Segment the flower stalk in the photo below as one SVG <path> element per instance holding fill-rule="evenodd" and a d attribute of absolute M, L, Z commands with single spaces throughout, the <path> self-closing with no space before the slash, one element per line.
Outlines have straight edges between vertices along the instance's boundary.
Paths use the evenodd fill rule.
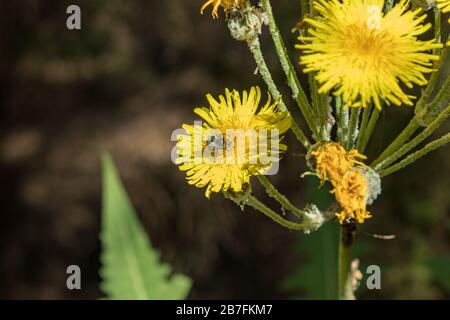
<path fill-rule="evenodd" d="M 377 171 L 380 171 L 388 166 L 401 157 L 407 153 L 432 134 L 435 130 L 439 128 L 442 124 L 450 115 L 450 103 L 445 110 L 425 129 L 411 140 L 399 149 L 377 165 L 373 168 Z"/>
<path fill-rule="evenodd" d="M 287 51 L 275 20 L 271 7 L 270 0 L 261 0 L 262 7 L 268 17 L 270 31 L 282 68 L 286 76 L 288 84 L 292 91 L 293 96 L 297 103 L 306 121 L 314 136 L 316 141 L 319 140 L 320 134 L 319 127 L 314 118 L 311 106 L 301 85 L 295 69 L 287 53 Z"/>
<path fill-rule="evenodd" d="M 265 205 L 254 196 L 250 195 L 247 199 L 246 204 L 250 206 L 259 211 L 280 225 L 291 230 L 299 231 L 310 230 L 310 224 L 306 222 L 304 223 L 296 223 L 285 219 L 281 216 Z"/>
<path fill-rule="evenodd" d="M 310 207 L 310 213 L 305 210 L 301 210 L 294 205 L 288 200 L 286 196 L 279 192 L 272 183 L 268 180 L 266 176 L 260 175 L 258 179 L 270 197 L 274 198 L 277 202 L 281 204 L 283 208 L 287 210 L 302 220 L 305 225 L 304 231 L 312 231 L 318 229 L 326 220 L 323 214 L 315 207 Z"/>
<path fill-rule="evenodd" d="M 265 61 L 264 57 L 261 50 L 259 38 L 255 37 L 254 39 L 247 41 L 250 50 L 253 56 L 258 68 L 260 74 L 267 86 L 270 92 L 274 99 L 280 100 L 280 106 L 282 111 L 288 111 L 288 110 L 282 98 L 282 96 L 273 80 L 273 79 Z M 295 121 L 292 121 L 291 129 L 296 137 L 302 144 L 306 149 L 310 148 L 311 144 L 301 129 Z"/>
<path fill-rule="evenodd" d="M 429 143 L 424 147 L 420 150 L 410 155 L 401 161 L 394 165 L 379 172 L 380 176 L 383 177 L 387 176 L 411 164 L 415 161 L 432 151 L 445 145 L 450 142 L 450 133 L 447 134 L 438 139 L 433 141 Z"/>
<path fill-rule="evenodd" d="M 339 246 L 338 253 L 338 300 L 353 300 L 355 299 L 353 287 L 353 277 L 351 267 L 352 255 L 351 250 L 355 236 L 356 228 L 355 224 L 346 224 L 341 227 Z"/>
<path fill-rule="evenodd" d="M 358 138 L 357 148 L 360 152 L 364 153 L 365 150 L 373 131 L 378 119 L 380 113 L 379 109 L 374 108 L 371 114 L 370 119 L 367 125 L 367 128 L 363 129 L 360 130 L 360 135 Z"/>
<path fill-rule="evenodd" d="M 353 108 L 350 112 L 350 120 L 347 139 L 347 144 L 346 149 L 349 150 L 353 148 L 356 141 L 357 140 L 359 131 L 358 132 L 359 118 L 361 109 L 359 108 Z"/>

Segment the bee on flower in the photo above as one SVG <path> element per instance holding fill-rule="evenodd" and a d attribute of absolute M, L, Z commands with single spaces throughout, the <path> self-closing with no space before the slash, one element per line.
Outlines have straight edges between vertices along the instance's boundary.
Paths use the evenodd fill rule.
<path fill-rule="evenodd" d="M 185 132 L 177 137 L 178 158 L 176 160 L 180 170 L 185 171 L 188 183 L 200 187 L 206 187 L 205 195 L 208 199 L 212 192 L 232 192 L 237 194 L 247 191 L 251 176 L 267 174 L 280 159 L 281 153 L 286 150 L 287 146 L 281 143 L 282 135 L 290 128 L 291 118 L 288 112 L 280 111 L 278 107 L 279 101 L 272 102 L 270 96 L 264 106 L 259 109 L 261 94 L 259 87 L 252 87 L 248 92 L 243 90 L 242 95 L 237 91 L 225 89 L 225 96 L 220 95 L 218 100 L 207 94 L 209 108 L 197 108 L 193 111 L 204 120 L 203 124 L 183 125 Z"/>

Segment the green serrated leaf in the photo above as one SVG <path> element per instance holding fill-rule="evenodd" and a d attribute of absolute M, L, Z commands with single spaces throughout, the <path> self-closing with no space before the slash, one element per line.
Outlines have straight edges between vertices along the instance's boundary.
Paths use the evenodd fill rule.
<path fill-rule="evenodd" d="M 109 299 L 137 299 L 141 300 L 164 299 L 185 299 L 189 293 L 192 283 L 189 277 L 177 274 L 171 276 L 171 267 L 167 264 L 161 263 L 159 253 L 152 246 L 138 218 L 123 186 L 116 168 L 110 156 L 105 154 L 102 159 L 103 198 L 101 239 L 102 245 L 100 277 L 102 278 L 101 289 Z"/>

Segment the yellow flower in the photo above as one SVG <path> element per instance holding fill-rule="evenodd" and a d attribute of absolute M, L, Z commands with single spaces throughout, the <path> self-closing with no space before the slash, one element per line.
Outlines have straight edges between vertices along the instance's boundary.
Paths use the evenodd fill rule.
<path fill-rule="evenodd" d="M 437 0 L 437 7 L 441 9 L 443 13 L 450 12 L 450 0 Z"/>
<path fill-rule="evenodd" d="M 261 93 L 259 87 L 252 87 L 249 92 L 245 91 L 240 95 L 238 91 L 225 89 L 225 96 L 221 95 L 218 100 L 207 94 L 209 108 L 197 108 L 193 111 L 204 119 L 203 124 L 183 125 L 186 134 L 179 135 L 177 141 L 178 153 L 180 157 L 176 161 L 180 170 L 185 171 L 188 183 L 200 187 L 207 186 L 205 196 L 209 199 L 211 192 L 227 191 L 237 193 L 245 191 L 248 186 L 252 175 L 259 175 L 268 173 L 280 159 L 280 153 L 286 150 L 287 146 L 280 143 L 282 134 L 290 128 L 291 118 L 288 112 L 279 111 L 278 107 L 279 101 L 272 103 L 270 95 L 266 104 L 258 111 L 261 98 Z"/>
<path fill-rule="evenodd" d="M 359 223 L 363 223 L 365 219 L 371 218 L 370 212 L 366 211 L 366 207 L 368 192 L 368 182 L 366 176 L 357 168 L 347 171 L 334 189 L 335 196 L 342 209 L 342 212 L 335 214 L 340 224 L 342 224 L 348 219 L 354 219 Z"/>
<path fill-rule="evenodd" d="M 338 143 L 334 142 L 328 142 L 322 144 L 310 154 L 315 157 L 315 164 L 316 170 L 321 180 L 322 185 L 327 178 L 333 183 L 339 181 L 342 176 L 356 164 L 363 165 L 365 164 L 360 161 L 367 158 L 356 150 L 352 150 L 348 152 Z"/>
<path fill-rule="evenodd" d="M 450 12 L 450 0 L 437 0 L 437 7 L 440 8 L 442 12 L 447 13 L 445 12 Z M 450 39 L 447 43 L 448 46 L 450 46 Z M 450 24 L 450 19 L 449 17 L 448 23 Z"/>
<path fill-rule="evenodd" d="M 321 180 L 322 185 L 327 178 L 331 182 L 333 189 L 331 192 L 335 194 L 336 199 L 342 209 L 343 210 L 335 215 L 341 225 L 348 219 L 353 219 L 360 223 L 364 222 L 364 219 L 371 218 L 370 214 L 366 210 L 366 205 L 369 193 L 368 185 L 368 181 L 363 172 L 355 166 L 366 167 L 362 161 L 367 157 L 355 150 L 346 151 L 339 143 L 333 142 L 326 142 L 321 144 L 311 152 L 315 162 L 315 169 Z"/>
<path fill-rule="evenodd" d="M 432 71 L 433 60 L 438 60 L 438 56 L 425 52 L 442 46 L 433 40 L 421 41 L 416 38 L 430 29 L 431 24 L 422 24 L 427 15 L 421 15 L 421 8 L 414 11 L 408 10 L 409 1 L 402 0 L 385 15 L 382 11 L 384 0 L 319 0 L 313 4 L 318 13 L 316 19 L 306 18 L 305 21 L 310 24 L 309 35 L 298 37 L 302 43 L 295 47 L 304 50 L 304 54 L 300 59 L 300 64 L 305 65 L 305 72 L 317 72 L 316 79 L 320 84 L 319 93 L 326 93 L 333 89 L 335 95 L 342 95 L 344 101 L 347 105 L 355 107 L 367 105 L 372 102 L 381 110 L 381 101 L 398 105 L 404 104 L 412 105 L 411 99 L 416 97 L 405 94 L 399 83 L 401 82 L 411 89 L 413 84 L 424 85 L 427 81 L 423 75 Z"/>
<path fill-rule="evenodd" d="M 207 0 L 202 6 L 199 13 L 203 14 L 203 12 L 209 5 L 213 5 L 212 15 L 214 19 L 218 18 L 218 13 L 219 7 L 223 7 L 224 11 L 226 12 L 231 9 L 235 8 L 240 6 L 249 0 Z"/>

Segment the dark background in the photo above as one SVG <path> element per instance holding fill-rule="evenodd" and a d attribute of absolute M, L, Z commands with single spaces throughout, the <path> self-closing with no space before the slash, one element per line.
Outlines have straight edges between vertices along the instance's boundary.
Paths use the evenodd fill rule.
<path fill-rule="evenodd" d="M 311 236 L 286 231 L 251 209 L 242 210 L 219 195 L 213 195 L 211 200 L 205 199 L 201 189 L 190 187 L 184 180 L 184 175 L 170 161 L 171 131 L 198 118 L 192 113 L 193 107 L 205 105 L 205 93 L 218 95 L 227 87 L 242 90 L 256 84 L 264 86 L 255 72 L 255 65 L 245 45 L 231 39 L 223 20 L 212 20 L 209 14 L 199 15 L 200 1 L 173 0 L 167 1 L 134 0 L 32 1 L 3 0 L 0 5 L 0 297 L 9 299 L 100 298 L 98 269 L 100 248 L 99 240 L 101 201 L 99 153 L 106 150 L 112 153 L 131 198 L 154 245 L 161 251 L 163 260 L 172 264 L 175 270 L 193 277 L 194 285 L 189 298 L 333 298 L 337 231 L 336 221 Z M 361 260 L 363 274 L 367 265 L 378 264 L 382 272 L 382 290 L 369 291 L 363 283 L 357 295 L 362 298 L 450 298 L 450 160 L 448 147 L 434 152 L 405 169 L 383 180 L 383 193 L 372 208 L 373 218 L 361 227 L 365 232 L 397 235 L 396 240 L 376 240 L 359 233 L 356 254 Z M 299 206 L 313 200 L 326 205 L 327 191 L 318 189 L 314 177 L 299 179 L 305 169 L 304 151 L 289 132 L 287 139 L 290 148 L 282 162 L 280 174 L 270 179 Z M 413 113 L 409 107 L 388 107 L 382 114 L 368 152 L 371 159 L 401 130 Z M 288 45 L 292 48 L 296 37 L 289 32 L 299 17 L 298 1 L 274 1 L 274 10 Z M 263 48 L 276 80 L 287 94 L 281 69 L 274 55 L 272 44 L 264 29 Z M 69 4 L 79 4 L 82 11 L 82 31 L 66 30 L 66 9 Z M 80 265 L 82 272 L 82 291 L 66 290 L 66 267 L 72 264 Z M 291 57 L 296 60 L 299 53 L 291 49 Z M 449 124 L 436 134 L 449 131 Z"/>

